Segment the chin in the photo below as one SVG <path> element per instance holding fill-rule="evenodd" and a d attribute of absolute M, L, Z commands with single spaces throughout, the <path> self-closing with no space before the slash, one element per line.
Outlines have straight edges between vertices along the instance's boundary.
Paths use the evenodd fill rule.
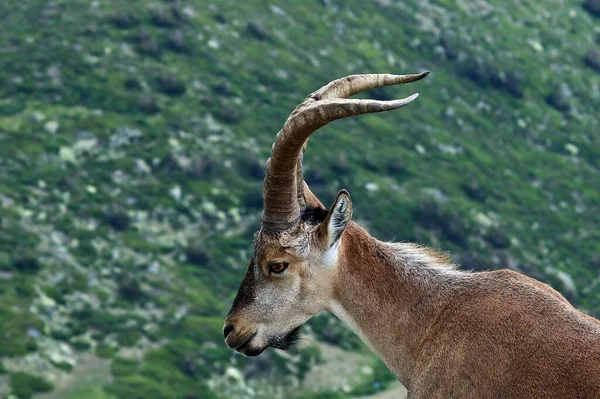
<path fill-rule="evenodd" d="M 240 347 L 236 348 L 236 351 L 241 354 L 248 357 L 254 357 L 260 355 L 266 349 L 269 347 L 285 351 L 292 349 L 299 340 L 300 326 L 285 334 L 270 336 L 265 346 L 257 346 L 255 342 L 256 340 L 254 337 Z"/>
<path fill-rule="evenodd" d="M 287 351 L 293 348 L 299 340 L 300 326 L 283 335 L 269 337 L 268 346 L 278 349 L 282 350 Z"/>
<path fill-rule="evenodd" d="M 261 347 L 263 348 L 255 347 L 250 345 L 246 345 L 242 347 L 235 350 L 237 351 L 237 352 L 245 356 L 250 357 L 254 357 L 260 355 L 267 347 L 268 346 Z"/>

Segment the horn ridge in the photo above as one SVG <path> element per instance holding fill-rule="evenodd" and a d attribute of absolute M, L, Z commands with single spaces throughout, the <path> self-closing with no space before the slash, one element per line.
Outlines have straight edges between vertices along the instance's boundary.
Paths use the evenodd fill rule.
<path fill-rule="evenodd" d="M 421 73 L 408 75 L 374 74 L 351 75 L 331 82 L 308 96 L 306 100 L 294 109 L 277 135 L 267 165 L 263 195 L 264 201 L 263 226 L 265 230 L 279 231 L 293 227 L 299 222 L 302 212 L 307 205 L 307 194 L 312 202 L 319 203 L 305 184 L 302 177 L 302 159 L 307 140 L 316 130 L 334 120 L 363 114 L 388 111 L 406 106 L 418 97 L 417 93 L 402 99 L 386 101 L 367 99 L 349 99 L 348 97 L 369 89 L 418 81 L 430 73 L 426 71 Z"/>

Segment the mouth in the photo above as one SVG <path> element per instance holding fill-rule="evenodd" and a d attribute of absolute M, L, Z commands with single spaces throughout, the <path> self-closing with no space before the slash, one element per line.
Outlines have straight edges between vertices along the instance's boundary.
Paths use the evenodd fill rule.
<path fill-rule="evenodd" d="M 245 356 L 252 357 L 258 356 L 266 349 L 269 347 L 285 351 L 292 349 L 299 339 L 299 335 L 301 327 L 298 327 L 287 333 L 282 335 L 270 337 L 265 346 L 261 347 L 252 347 L 251 342 L 258 333 L 257 331 L 241 344 L 234 348 L 235 351 Z"/>
<path fill-rule="evenodd" d="M 266 346 L 262 348 L 251 348 L 249 344 L 250 344 L 251 340 L 255 337 L 257 333 L 256 332 L 250 336 L 246 341 L 237 347 L 236 346 L 235 351 L 242 354 L 246 356 L 252 357 L 257 356 L 263 352 L 266 348 L 268 346 Z"/>

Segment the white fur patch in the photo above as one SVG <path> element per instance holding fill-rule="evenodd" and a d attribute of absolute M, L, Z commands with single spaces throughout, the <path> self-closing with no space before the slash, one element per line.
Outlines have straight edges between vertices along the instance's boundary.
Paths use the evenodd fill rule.
<path fill-rule="evenodd" d="M 402 265 L 407 270 L 411 268 L 415 268 L 423 270 L 429 270 L 434 271 L 438 275 L 454 278 L 461 278 L 469 275 L 469 272 L 457 269 L 455 264 L 438 263 L 440 262 L 434 258 L 421 247 L 415 244 L 409 243 L 388 243 L 390 249 L 394 252 L 397 262 Z"/>
<path fill-rule="evenodd" d="M 330 247 L 326 250 L 323 256 L 323 265 L 329 268 L 335 267 L 338 264 L 340 240 L 336 242 Z"/>

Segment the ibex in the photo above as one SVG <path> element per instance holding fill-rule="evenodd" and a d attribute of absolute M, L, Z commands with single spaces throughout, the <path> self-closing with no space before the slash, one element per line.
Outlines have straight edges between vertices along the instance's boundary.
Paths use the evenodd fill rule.
<path fill-rule="evenodd" d="M 255 236 L 254 253 L 224 326 L 224 336 L 229 347 L 247 356 L 259 356 L 268 346 L 286 350 L 292 345 L 301 325 L 318 312 L 330 311 L 355 331 L 395 374 L 413 398 L 600 398 L 600 321 L 577 310 L 559 293 L 547 285 L 517 272 L 507 270 L 472 272 L 459 270 L 443 255 L 421 246 L 408 243 L 385 243 L 374 238 L 352 221 L 352 202 L 348 191 L 341 190 L 330 208 L 326 209 L 303 180 L 302 160 L 308 137 L 316 130 L 334 120 L 357 115 L 397 109 L 415 100 L 418 94 L 400 100 L 386 101 L 347 98 L 364 90 L 417 81 L 429 73 L 410 75 L 369 74 L 349 76 L 332 82 L 311 94 L 291 114 L 277 135 L 267 164 L 264 185 L 264 209 L 261 228 Z"/>

